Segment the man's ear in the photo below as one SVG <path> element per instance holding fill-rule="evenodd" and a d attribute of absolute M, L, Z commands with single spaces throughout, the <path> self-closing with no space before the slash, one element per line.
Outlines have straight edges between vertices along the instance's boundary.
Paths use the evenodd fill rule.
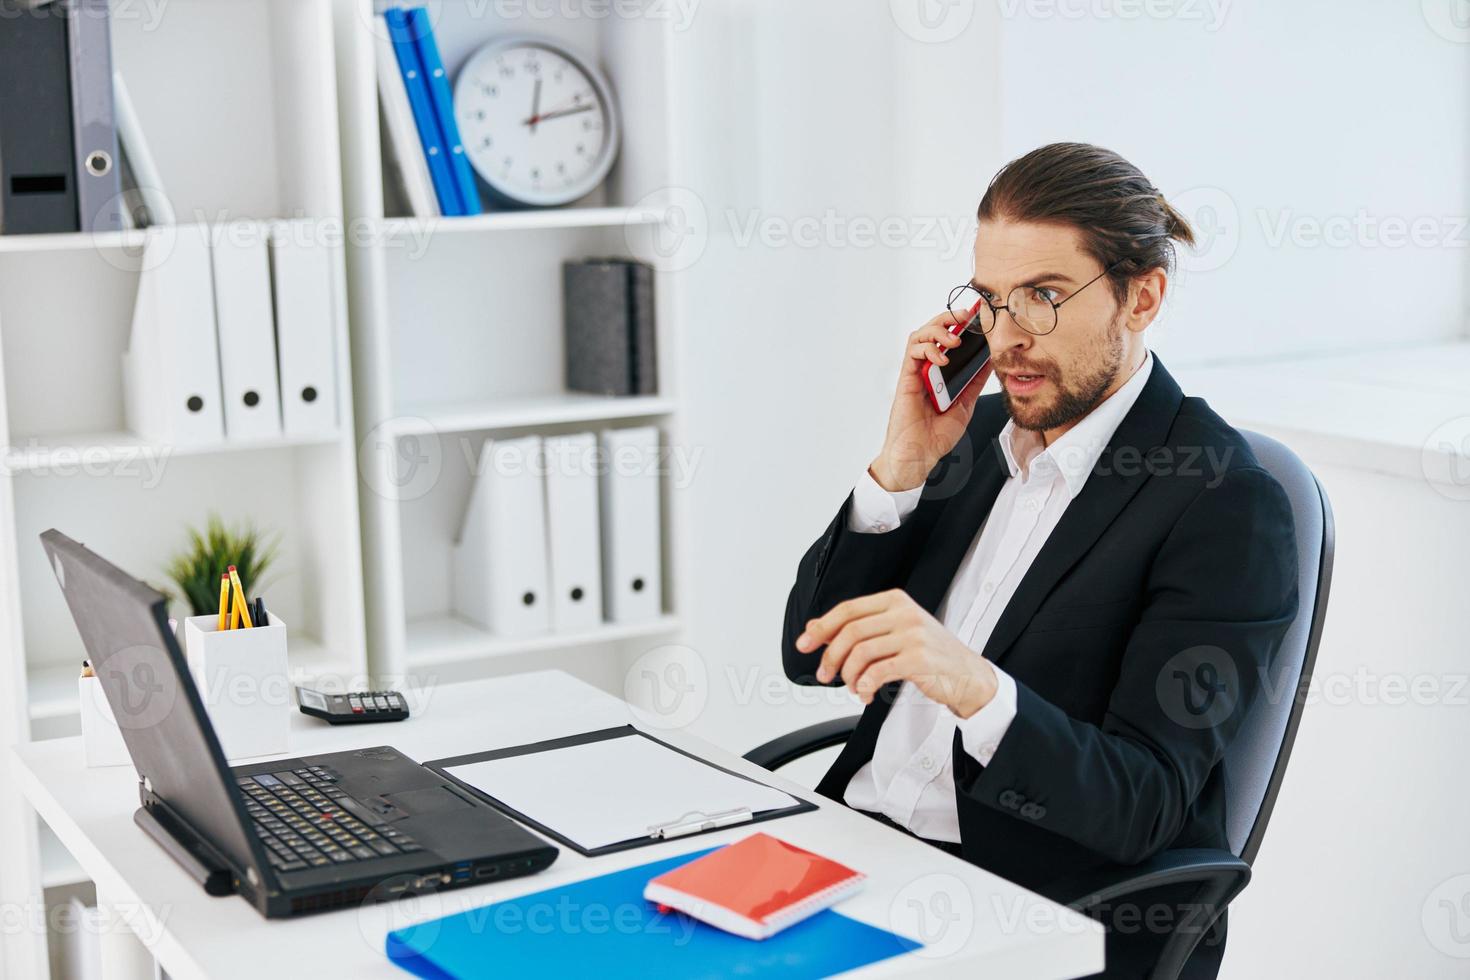
<path fill-rule="evenodd" d="M 1167 273 L 1161 268 L 1152 270 L 1134 278 L 1129 291 L 1127 315 L 1127 328 L 1134 332 L 1141 332 L 1149 326 L 1160 311 L 1167 286 Z"/>

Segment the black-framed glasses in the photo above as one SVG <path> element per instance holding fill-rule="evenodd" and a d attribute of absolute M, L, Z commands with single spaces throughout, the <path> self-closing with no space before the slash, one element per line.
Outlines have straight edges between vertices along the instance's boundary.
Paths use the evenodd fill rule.
<path fill-rule="evenodd" d="M 996 327 L 1000 311 L 1007 311 L 1022 329 L 1034 335 L 1047 335 L 1057 327 L 1059 308 L 1113 270 L 1120 263 L 1114 263 L 1059 302 L 1052 297 L 1054 291 L 1047 287 L 1037 286 L 1019 286 L 1012 290 L 1003 306 L 994 304 L 969 282 L 950 291 L 947 307 L 958 322 L 967 322 L 978 305 L 981 333 L 988 334 Z"/>

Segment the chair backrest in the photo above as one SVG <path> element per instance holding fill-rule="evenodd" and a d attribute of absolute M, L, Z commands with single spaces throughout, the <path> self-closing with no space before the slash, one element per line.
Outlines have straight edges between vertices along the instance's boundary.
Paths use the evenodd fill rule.
<path fill-rule="evenodd" d="M 1260 465 L 1283 486 L 1293 511 L 1299 568 L 1299 610 L 1283 641 L 1268 678 L 1224 757 L 1228 775 L 1227 828 L 1230 849 L 1248 863 L 1253 861 L 1268 823 L 1291 752 L 1316 657 L 1330 586 L 1334 547 L 1333 516 L 1327 496 L 1308 467 L 1284 444 L 1258 433 L 1242 431 Z"/>

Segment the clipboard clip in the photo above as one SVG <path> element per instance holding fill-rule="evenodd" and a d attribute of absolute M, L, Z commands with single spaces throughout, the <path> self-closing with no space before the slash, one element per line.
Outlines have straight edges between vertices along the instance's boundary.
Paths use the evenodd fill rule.
<path fill-rule="evenodd" d="M 685 814 L 676 820 L 664 825 L 654 825 L 649 827 L 649 837 L 656 839 L 667 839 L 721 828 L 753 820 L 754 814 L 750 808 L 746 807 L 709 814 L 693 811 Z"/>

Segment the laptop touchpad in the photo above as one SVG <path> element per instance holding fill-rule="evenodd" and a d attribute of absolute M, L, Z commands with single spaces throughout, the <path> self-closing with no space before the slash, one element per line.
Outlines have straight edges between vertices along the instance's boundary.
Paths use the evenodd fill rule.
<path fill-rule="evenodd" d="M 385 800 L 402 813 L 411 816 L 420 816 L 456 810 L 473 808 L 473 805 L 444 786 L 434 787 L 382 795 L 381 799 Z"/>

